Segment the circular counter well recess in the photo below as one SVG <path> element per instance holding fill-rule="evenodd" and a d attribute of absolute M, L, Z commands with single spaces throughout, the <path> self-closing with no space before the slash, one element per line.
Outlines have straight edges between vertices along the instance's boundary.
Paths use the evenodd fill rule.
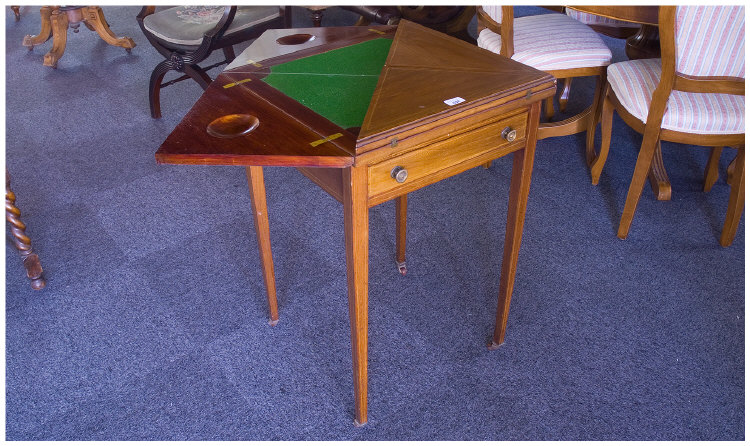
<path fill-rule="evenodd" d="M 278 38 L 276 42 L 281 45 L 297 45 L 309 42 L 315 39 L 315 35 L 304 33 L 294 34 Z"/>
<path fill-rule="evenodd" d="M 222 138 L 231 138 L 241 136 L 246 134 L 258 127 L 259 123 L 258 118 L 252 115 L 244 114 L 230 114 L 218 118 L 212 121 L 206 128 L 207 132 L 212 136 Z"/>

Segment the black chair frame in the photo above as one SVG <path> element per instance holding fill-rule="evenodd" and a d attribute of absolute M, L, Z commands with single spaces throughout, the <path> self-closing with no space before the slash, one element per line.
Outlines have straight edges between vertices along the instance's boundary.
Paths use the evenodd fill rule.
<path fill-rule="evenodd" d="M 166 59 L 158 64 L 151 73 L 149 88 L 149 101 L 152 118 L 161 118 L 160 99 L 160 89 L 187 79 L 193 79 L 205 90 L 212 80 L 207 73 L 209 70 L 231 62 L 235 57 L 232 46 L 239 43 L 259 37 L 266 30 L 276 28 L 289 28 L 291 24 L 291 6 L 283 7 L 279 17 L 269 21 L 260 26 L 252 27 L 225 36 L 225 33 L 231 24 L 237 11 L 237 6 L 226 6 L 223 15 L 215 27 L 205 33 L 201 42 L 198 46 L 181 45 L 166 41 L 154 35 L 146 29 L 143 23 L 145 17 L 155 12 L 155 6 L 144 6 L 136 17 L 140 28 L 151 44 Z M 207 58 L 217 49 L 222 49 L 226 60 L 205 67 L 197 65 Z M 184 73 L 181 77 L 162 83 L 164 76 L 172 70 Z"/>

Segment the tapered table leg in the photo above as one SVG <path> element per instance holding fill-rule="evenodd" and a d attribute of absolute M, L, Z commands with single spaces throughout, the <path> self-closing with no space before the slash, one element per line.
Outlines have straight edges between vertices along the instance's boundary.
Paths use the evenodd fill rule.
<path fill-rule="evenodd" d="M 10 176 L 6 168 L 6 220 L 8 223 L 13 241 L 21 256 L 25 268 L 27 272 L 27 276 L 31 281 L 31 287 L 37 291 L 45 287 L 46 282 L 42 275 L 43 271 L 37 254 L 33 252 L 30 238 L 25 234 L 26 225 L 20 220 L 21 212 L 15 205 L 16 197 L 10 186 Z"/>
<path fill-rule="evenodd" d="M 407 273 L 405 257 L 406 247 L 407 208 L 407 195 L 405 194 L 396 198 L 396 240 L 397 250 L 396 261 L 399 272 L 403 275 Z"/>
<path fill-rule="evenodd" d="M 270 239 L 270 234 L 267 211 L 266 195 L 262 167 L 256 166 L 248 166 L 246 170 L 251 198 L 253 216 L 260 255 L 270 314 L 270 325 L 275 326 L 278 322 L 278 307 L 277 302 L 274 271 Z"/>
<path fill-rule="evenodd" d="M 59 7 L 42 6 L 40 9 L 41 23 L 41 31 L 36 35 L 25 35 L 22 45 L 28 47 L 31 52 L 34 46 L 44 43 L 52 36 L 52 31 L 50 18 L 53 9 L 58 9 Z"/>
<path fill-rule="evenodd" d="M 529 124 L 527 143 L 525 149 L 514 152 L 511 182 L 510 186 L 505 240 L 503 254 L 495 329 L 489 349 L 496 349 L 504 342 L 504 338 L 515 277 L 518 255 L 520 249 L 528 195 L 530 187 L 536 143 L 536 134 L 540 111 L 540 104 L 538 103 L 532 106 L 528 120 Z"/>
<path fill-rule="evenodd" d="M 368 260 L 369 226 L 367 196 L 367 167 L 351 167 L 343 169 L 343 198 L 349 309 L 353 367 L 353 376 L 355 403 L 355 425 L 362 426 L 367 422 L 367 358 L 368 336 Z"/>

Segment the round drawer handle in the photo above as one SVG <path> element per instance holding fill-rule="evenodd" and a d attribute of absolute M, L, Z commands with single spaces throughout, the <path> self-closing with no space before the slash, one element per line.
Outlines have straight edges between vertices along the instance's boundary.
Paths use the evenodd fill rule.
<path fill-rule="evenodd" d="M 392 169 L 391 173 L 391 177 L 395 179 L 398 183 L 402 183 L 406 181 L 408 174 L 407 170 L 401 166 L 397 166 Z"/>
<path fill-rule="evenodd" d="M 513 142 L 516 138 L 517 134 L 516 130 L 511 128 L 512 127 L 506 127 L 502 132 L 501 134 L 502 138 L 509 142 Z"/>

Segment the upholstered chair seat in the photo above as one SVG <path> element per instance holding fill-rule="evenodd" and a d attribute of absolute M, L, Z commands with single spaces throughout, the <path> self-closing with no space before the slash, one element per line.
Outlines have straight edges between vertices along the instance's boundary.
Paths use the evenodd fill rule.
<path fill-rule="evenodd" d="M 183 80 L 193 79 L 205 90 L 212 80 L 207 72 L 212 69 L 231 62 L 235 59 L 233 46 L 256 38 L 269 29 L 291 27 L 291 7 L 267 6 L 182 6 L 172 7 L 157 11 L 155 6 L 144 6 L 136 18 L 142 31 L 150 43 L 164 58 L 152 71 L 149 87 L 149 101 L 152 118 L 161 118 L 160 92 L 162 88 Z M 221 49 L 225 59 L 208 66 L 200 66 L 214 51 Z M 162 82 L 165 74 L 171 71 L 177 71 L 185 74 L 166 82 Z"/>
<path fill-rule="evenodd" d="M 583 23 L 561 14 L 544 14 L 515 18 L 513 24 L 514 53 L 512 59 L 543 71 L 606 66 L 611 62 L 612 53 L 595 31 Z M 477 42 L 478 46 L 499 54 L 502 42 L 501 36 L 488 29 L 483 29 L 479 34 Z"/>
<path fill-rule="evenodd" d="M 745 96 L 716 93 L 698 93 L 674 90 L 669 97 L 660 128 L 676 131 L 697 134 L 736 134 L 745 132 Z M 611 64 L 608 68 L 608 79 L 614 94 L 626 111 L 645 124 L 647 120 L 652 94 L 659 82 L 661 75 L 661 59 L 642 59 Z"/>
<path fill-rule="evenodd" d="M 177 45 L 190 46 L 196 46 L 200 45 L 206 33 L 214 28 L 221 18 L 225 10 L 225 6 L 177 6 L 157 12 L 144 18 L 143 23 L 145 29 L 160 39 Z M 278 6 L 239 6 L 233 21 L 223 35 L 228 36 L 251 27 L 259 25 L 280 17 L 281 13 Z"/>

